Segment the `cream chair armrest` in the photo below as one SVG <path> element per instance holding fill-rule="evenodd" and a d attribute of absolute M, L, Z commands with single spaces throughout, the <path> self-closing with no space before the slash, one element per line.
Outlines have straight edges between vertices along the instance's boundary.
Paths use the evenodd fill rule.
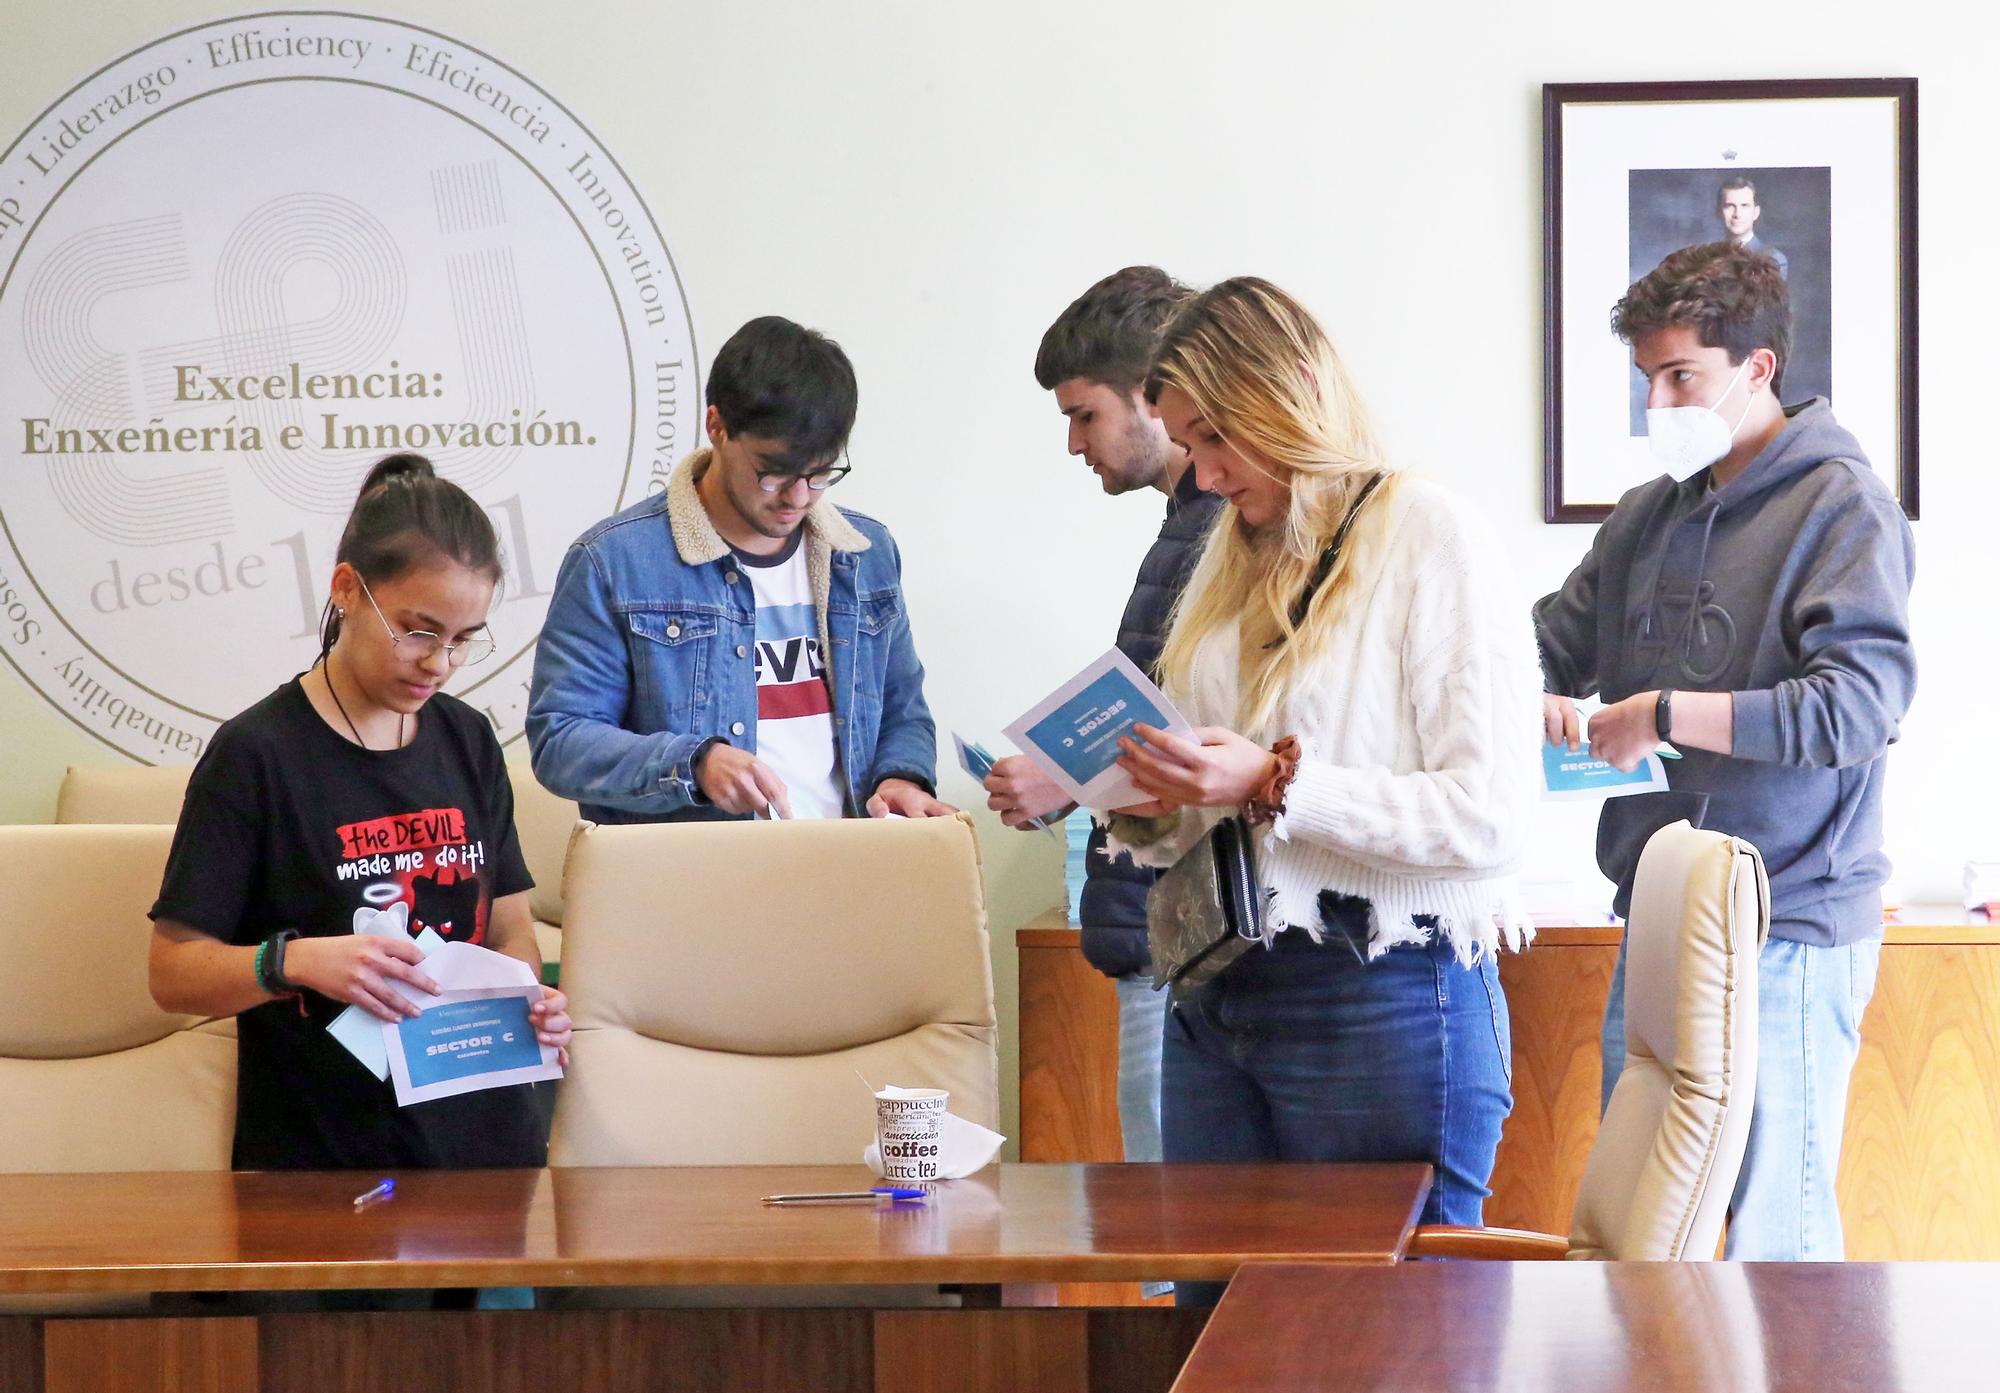
<path fill-rule="evenodd" d="M 1413 1230 L 1404 1253 L 1406 1259 L 1448 1258 L 1494 1260 L 1559 1260 L 1568 1256 L 1569 1241 L 1561 1236 L 1524 1230 L 1443 1225 L 1422 1225 Z"/>

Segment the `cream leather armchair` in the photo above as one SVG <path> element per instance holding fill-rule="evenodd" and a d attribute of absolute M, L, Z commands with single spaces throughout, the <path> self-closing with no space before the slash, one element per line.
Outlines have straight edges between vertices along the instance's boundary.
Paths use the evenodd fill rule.
<path fill-rule="evenodd" d="M 1769 933 L 1769 889 L 1760 854 L 1747 841 L 1693 828 L 1683 820 L 1663 828 L 1649 840 L 1638 868 L 1626 933 L 1626 1059 L 1588 1160 L 1566 1238 L 1510 1230 L 1420 1227 L 1407 1252 L 1414 1257 L 1570 1258 L 1621 1260 L 1702 1260 L 1715 1254 L 1747 1142 L 1757 1069 L 1758 957 Z"/>
<path fill-rule="evenodd" d="M 950 1089 L 952 1112 L 992 1128 L 998 1123 L 997 1031 L 979 865 L 972 823 L 960 818 L 586 826 L 573 842 L 565 885 L 564 981 L 575 1026 L 571 1068 L 560 1089 L 551 1147 L 553 1166 L 857 1162 L 873 1134 L 874 1105 L 864 1082 Z"/>
<path fill-rule="evenodd" d="M 148 990 L 149 909 L 159 890 L 173 829 L 160 826 L 7 826 L 0 826 L 0 981 L 7 983 L 7 1005 L 0 1013 L 0 1096 L 7 1100 L 12 1124 L 0 1132 L 0 1170 L 15 1172 L 227 1170 L 230 1162 L 236 1066 L 235 1023 L 168 1014 L 155 1005 Z"/>

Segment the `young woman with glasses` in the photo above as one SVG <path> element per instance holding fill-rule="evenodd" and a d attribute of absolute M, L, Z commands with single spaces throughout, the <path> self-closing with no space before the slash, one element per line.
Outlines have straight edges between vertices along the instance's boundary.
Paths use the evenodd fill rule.
<path fill-rule="evenodd" d="M 350 1005 L 391 1023 L 416 1013 L 393 983 L 434 990 L 413 938 L 424 929 L 514 956 L 540 973 L 508 774 L 487 718 L 440 690 L 459 668 L 492 654 L 487 618 L 501 574 L 495 531 L 478 503 L 416 455 L 390 455 L 369 471 L 339 543 L 317 662 L 220 728 L 191 776 L 154 917 L 150 978 L 155 999 L 169 1011 L 238 1018 L 239 1076 L 233 1163 L 238 1169 L 539 1167 L 546 1162 L 546 1110 L 524 1084 L 398 1108 L 393 1091 L 326 1029 Z M 539 1040 L 566 1055 L 571 1029 L 562 993 L 547 987 L 531 1010 Z M 355 932 L 378 912 L 389 912 L 410 937 Z"/>

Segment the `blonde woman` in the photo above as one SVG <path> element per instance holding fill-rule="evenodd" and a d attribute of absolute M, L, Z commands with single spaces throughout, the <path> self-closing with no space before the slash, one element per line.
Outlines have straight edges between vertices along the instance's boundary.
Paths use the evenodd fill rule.
<path fill-rule="evenodd" d="M 1188 451 L 1199 481 L 1227 503 L 1178 610 L 1160 662 L 1165 688 L 1198 727 L 1191 742 L 1142 725 L 1120 762 L 1153 800 L 1112 817 L 1112 840 L 1151 866 L 1172 865 L 1222 817 L 1242 811 L 1254 828 L 1266 937 L 1206 985 L 1176 994 L 1163 1045 L 1163 1148 L 1168 1161 L 1428 1161 L 1437 1171 L 1424 1220 L 1477 1225 L 1510 1097 L 1510 1025 L 1494 962 L 1501 941 L 1518 948 L 1532 931 L 1509 879 L 1539 787 L 1542 683 L 1526 613 L 1491 533 L 1446 490 L 1387 468 L 1364 406 L 1324 331 L 1296 301 L 1268 282 L 1242 277 L 1198 295 L 1166 327 L 1145 388 L 1175 443 Z"/>

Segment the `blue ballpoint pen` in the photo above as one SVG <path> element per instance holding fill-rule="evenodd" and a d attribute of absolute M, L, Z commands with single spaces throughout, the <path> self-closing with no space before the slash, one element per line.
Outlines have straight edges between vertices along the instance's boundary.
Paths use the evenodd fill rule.
<path fill-rule="evenodd" d="M 885 1199 L 893 1203 L 923 1201 L 928 1193 L 920 1188 L 878 1186 L 868 1190 L 839 1192 L 814 1192 L 766 1195 L 761 1202 L 766 1205 L 809 1203 L 873 1203 Z"/>
<path fill-rule="evenodd" d="M 362 1194 L 355 1197 L 353 1204 L 357 1209 L 376 1200 L 387 1200 L 393 1198 L 397 1184 L 393 1178 L 385 1178 L 376 1185 Z"/>

